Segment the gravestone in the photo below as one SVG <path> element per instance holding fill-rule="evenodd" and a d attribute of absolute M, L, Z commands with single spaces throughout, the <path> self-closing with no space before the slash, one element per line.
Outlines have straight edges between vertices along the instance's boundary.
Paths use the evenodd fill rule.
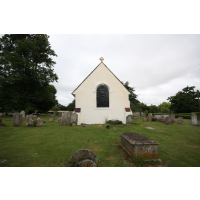
<path fill-rule="evenodd" d="M 148 121 L 152 121 L 153 116 L 152 113 L 149 113 L 148 116 Z"/>
<path fill-rule="evenodd" d="M 76 126 L 78 122 L 78 114 L 74 113 L 71 113 L 70 120 L 70 126 Z"/>
<path fill-rule="evenodd" d="M 126 118 L 126 124 L 133 124 L 133 116 L 132 115 L 128 115 Z"/>
<path fill-rule="evenodd" d="M 146 117 L 146 112 L 143 112 L 143 117 Z"/>
<path fill-rule="evenodd" d="M 178 117 L 177 122 L 177 124 L 181 124 L 182 126 L 183 122 L 183 117 Z"/>
<path fill-rule="evenodd" d="M 43 119 L 43 123 L 46 123 L 46 121 L 47 120 Z"/>
<path fill-rule="evenodd" d="M 43 119 L 38 118 L 37 121 L 37 125 L 35 126 L 39 127 L 43 127 Z"/>
<path fill-rule="evenodd" d="M 95 167 L 96 165 L 96 161 L 97 163 L 98 157 L 90 150 L 86 149 L 82 149 L 78 151 L 74 153 L 74 154 L 68 162 L 68 166 L 76 167 L 80 166 L 81 167 L 93 167 L 95 163 Z"/>
<path fill-rule="evenodd" d="M 140 112 L 133 112 L 133 117 L 140 117 Z"/>
<path fill-rule="evenodd" d="M 146 122 L 147 120 L 147 118 L 143 118 L 143 122 Z"/>
<path fill-rule="evenodd" d="M 63 113 L 61 117 L 61 126 L 65 126 L 69 124 L 69 113 L 67 112 L 68 113 Z"/>
<path fill-rule="evenodd" d="M 23 118 L 22 114 L 18 113 L 17 113 L 13 115 L 13 126 L 16 127 L 24 125 L 23 124 Z"/>
<path fill-rule="evenodd" d="M 170 125 L 171 124 L 171 120 L 169 116 L 166 116 L 164 122 L 166 125 Z"/>
<path fill-rule="evenodd" d="M 164 118 L 165 119 L 164 115 L 161 115 L 161 117 L 159 121 L 162 122 L 164 122 Z"/>
<path fill-rule="evenodd" d="M 23 118 L 25 118 L 25 111 L 21 111 L 20 114 L 22 114 Z"/>
<path fill-rule="evenodd" d="M 196 126 L 198 124 L 197 121 L 197 115 L 194 113 L 193 113 L 190 115 L 191 119 L 191 125 Z"/>
<path fill-rule="evenodd" d="M 33 115 L 31 114 L 32 115 L 27 115 L 26 118 L 26 126 L 28 127 L 32 127 L 33 125 Z"/>
<path fill-rule="evenodd" d="M 49 122 L 54 122 L 54 118 L 49 118 Z"/>
<path fill-rule="evenodd" d="M 175 115 L 171 114 L 173 115 L 170 115 L 171 121 L 171 123 L 174 123 L 175 121 Z"/>

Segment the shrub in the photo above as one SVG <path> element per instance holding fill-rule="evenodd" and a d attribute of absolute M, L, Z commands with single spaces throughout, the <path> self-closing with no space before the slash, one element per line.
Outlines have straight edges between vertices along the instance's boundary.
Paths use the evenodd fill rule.
<path fill-rule="evenodd" d="M 122 125 L 122 121 L 118 120 L 110 120 L 106 122 L 109 124 L 112 125 Z"/>
<path fill-rule="evenodd" d="M 36 119 L 35 121 L 34 119 L 32 125 L 34 127 L 36 127 L 37 123 Z"/>
<path fill-rule="evenodd" d="M 146 165 L 146 161 L 141 157 L 135 157 L 134 160 L 134 164 L 135 162 L 136 167 L 145 167 Z"/>

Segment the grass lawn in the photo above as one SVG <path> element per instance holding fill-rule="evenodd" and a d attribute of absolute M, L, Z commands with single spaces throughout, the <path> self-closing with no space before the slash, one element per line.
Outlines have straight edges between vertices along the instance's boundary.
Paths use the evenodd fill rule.
<path fill-rule="evenodd" d="M 98 166 L 103 167 L 122 167 L 135 166 L 132 158 L 130 158 L 120 145 L 120 137 L 118 132 L 135 132 L 147 137 L 160 143 L 159 148 L 159 157 L 163 162 L 160 164 L 155 164 L 152 166 L 170 166 L 179 167 L 200 166 L 200 126 L 192 126 L 189 119 L 183 119 L 183 125 L 177 125 L 177 123 L 170 125 L 165 125 L 164 123 L 151 121 L 152 122 L 143 122 L 143 120 L 139 118 L 134 118 L 134 124 L 129 126 L 125 125 L 122 127 L 110 127 L 110 129 L 106 129 L 105 126 L 91 125 L 87 128 L 82 128 L 82 126 L 61 126 L 60 123 L 56 123 L 56 120 L 60 117 L 56 117 L 53 123 L 48 123 L 49 114 L 39 118 L 47 119 L 47 123 L 44 123 L 44 127 L 25 127 L 25 118 L 23 122 L 23 127 L 12 127 L 12 117 L 10 116 L 2 117 L 2 122 L 8 126 L 6 127 L 0 127 L 0 160 L 7 160 L 6 162 L 0 163 L 0 167 L 44 167 L 52 166 L 59 167 L 67 166 L 68 161 L 75 152 L 83 148 L 92 150 L 99 158 Z M 149 126 L 156 128 L 155 130 L 150 130 L 144 127 Z M 146 165 L 150 166 L 151 164 Z"/>

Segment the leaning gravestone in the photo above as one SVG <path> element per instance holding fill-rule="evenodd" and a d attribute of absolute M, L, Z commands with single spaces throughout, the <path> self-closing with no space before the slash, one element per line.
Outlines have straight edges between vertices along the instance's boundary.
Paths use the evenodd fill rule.
<path fill-rule="evenodd" d="M 71 113 L 70 120 L 70 126 L 76 126 L 78 122 L 78 114 L 74 113 Z"/>
<path fill-rule="evenodd" d="M 197 115 L 194 113 L 193 113 L 190 115 L 191 119 L 191 125 L 196 126 L 198 124 L 197 121 Z"/>
<path fill-rule="evenodd" d="M 126 124 L 133 124 L 133 116 L 132 115 L 128 115 L 126 118 Z"/>
<path fill-rule="evenodd" d="M 178 117 L 177 124 L 183 124 L 183 117 Z"/>
<path fill-rule="evenodd" d="M 149 113 L 148 116 L 148 121 L 152 121 L 153 116 L 152 113 Z"/>
<path fill-rule="evenodd" d="M 20 114 L 22 114 L 23 118 L 25 118 L 25 111 L 21 111 Z"/>
<path fill-rule="evenodd" d="M 98 158 L 91 150 L 85 149 L 81 149 L 83 150 L 80 150 L 74 153 L 74 154 L 68 162 L 68 166 L 75 167 L 96 167 L 96 163 L 98 159 Z"/>
<path fill-rule="evenodd" d="M 18 113 L 17 113 L 13 115 L 13 126 L 16 127 L 24 125 L 23 124 L 23 118 L 22 114 Z"/>

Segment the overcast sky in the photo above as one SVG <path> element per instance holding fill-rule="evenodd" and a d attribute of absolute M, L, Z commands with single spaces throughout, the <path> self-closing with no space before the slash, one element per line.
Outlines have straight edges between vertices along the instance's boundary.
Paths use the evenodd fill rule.
<path fill-rule="evenodd" d="M 53 83 L 57 90 L 57 98 L 60 104 L 67 106 L 74 98 L 71 93 L 90 73 L 100 62 L 99 58 L 104 57 L 104 62 L 111 71 L 122 81 L 130 81 L 130 86 L 135 88 L 135 92 L 138 96 L 138 100 L 147 104 L 158 105 L 164 101 L 167 102 L 167 98 L 174 95 L 185 87 L 188 86 L 196 86 L 196 89 L 200 89 L 200 35 L 184 35 L 157 35 L 147 34 L 139 35 L 135 34 L 117 35 L 104 35 L 59 34 L 55 35 L 50 35 L 50 42 L 57 55 L 54 59 L 57 63 L 54 68 L 59 78 L 58 83 Z"/>

